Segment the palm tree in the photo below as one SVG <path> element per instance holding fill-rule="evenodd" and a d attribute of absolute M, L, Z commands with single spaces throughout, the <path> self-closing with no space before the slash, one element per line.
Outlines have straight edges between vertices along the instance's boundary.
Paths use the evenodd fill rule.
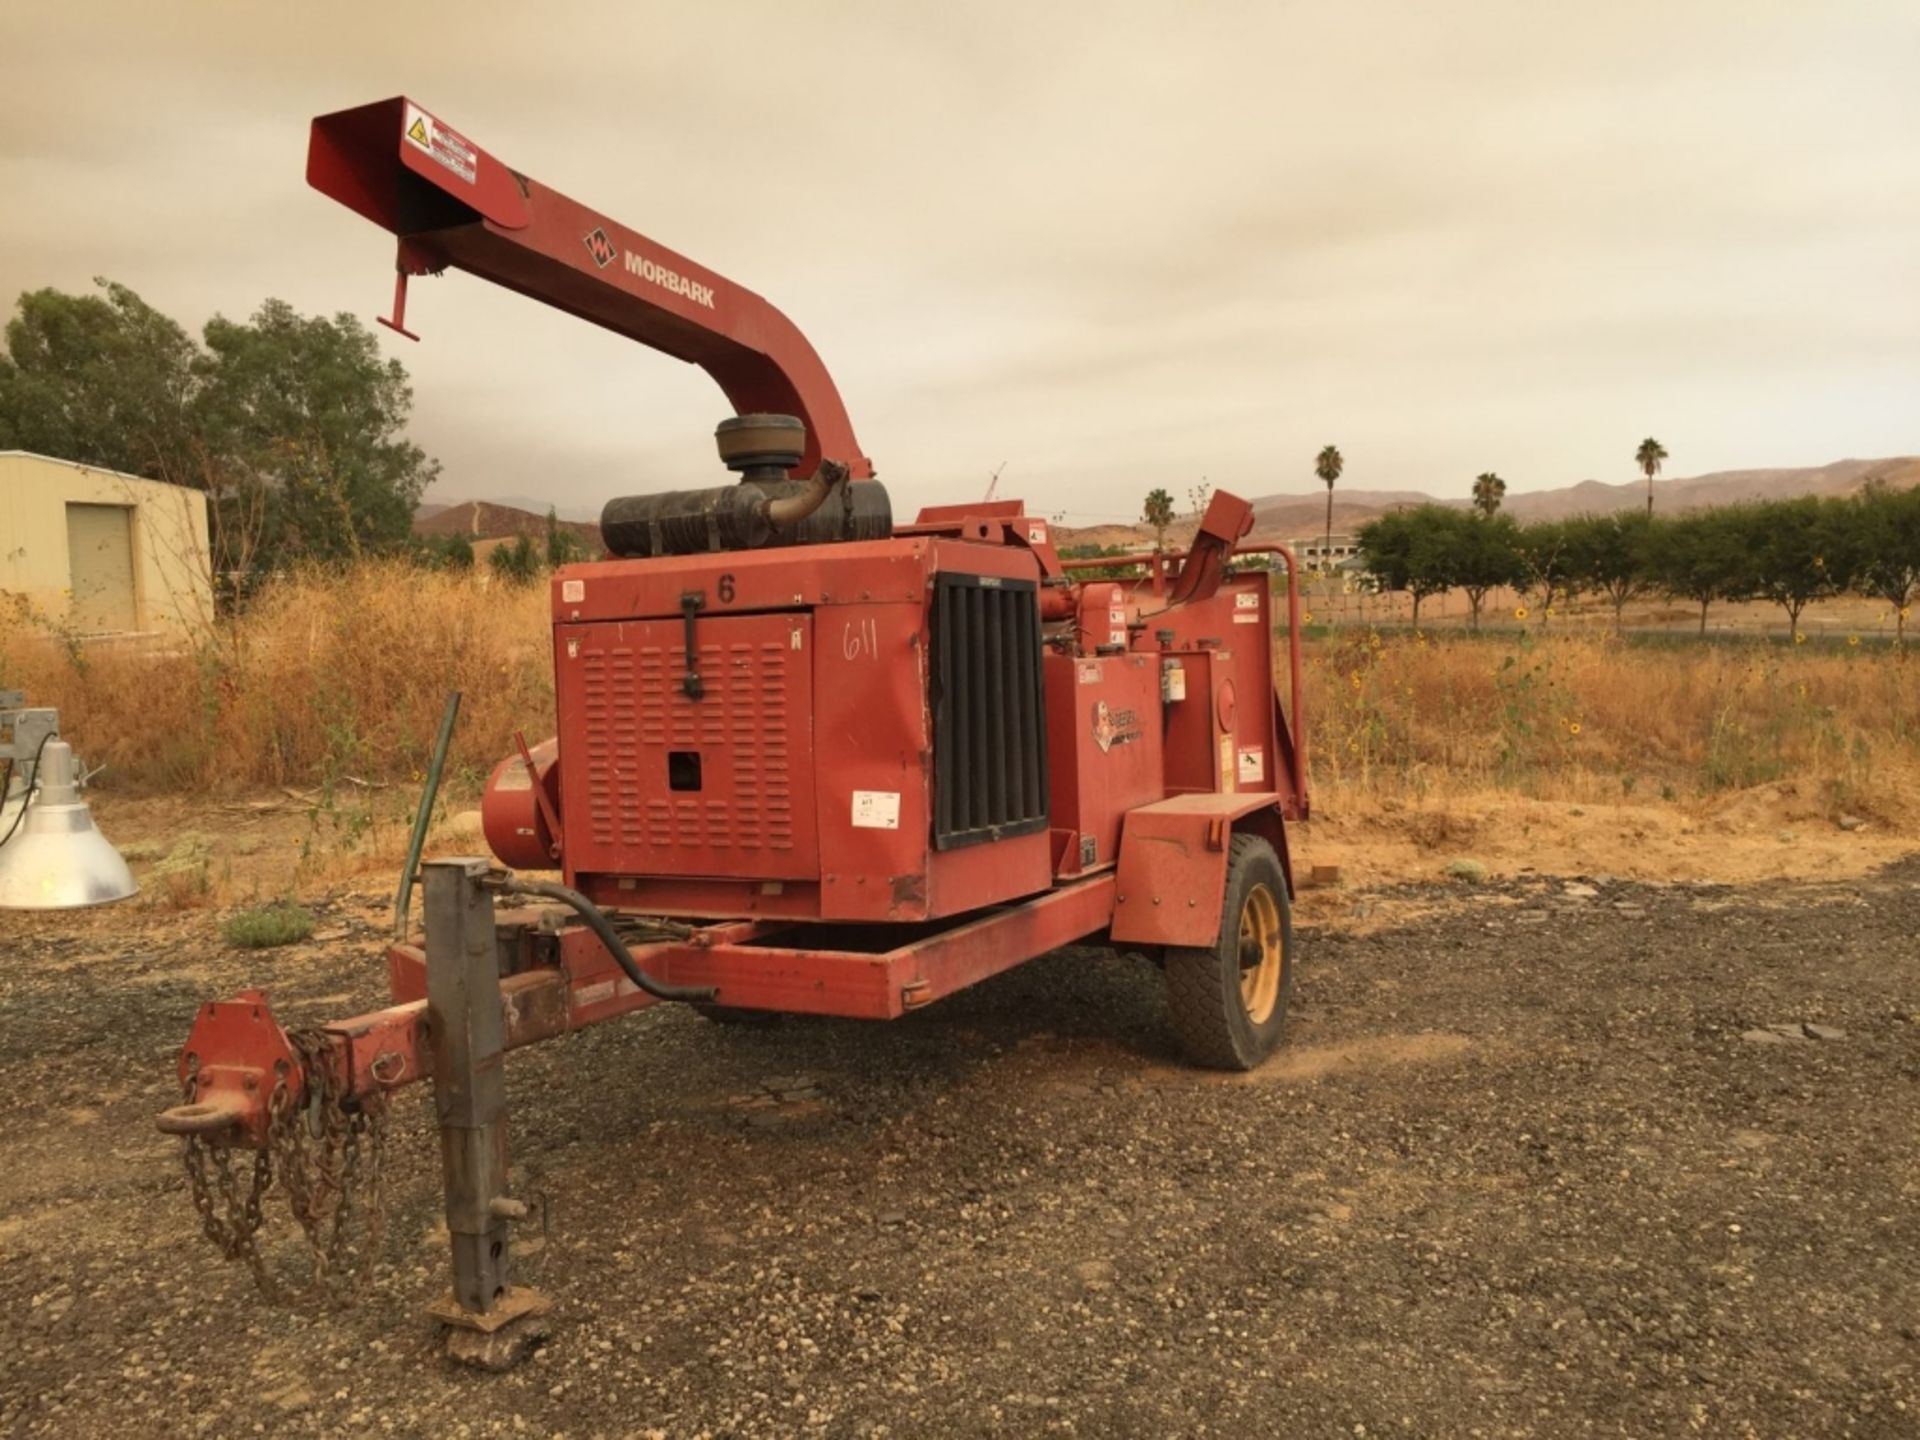
<path fill-rule="evenodd" d="M 1484 472 L 1476 478 L 1472 488 L 1473 507 L 1489 520 L 1499 509 L 1507 489 L 1506 482 L 1494 472 Z"/>
<path fill-rule="evenodd" d="M 1155 530 L 1157 551 L 1165 551 L 1165 534 L 1175 515 L 1172 497 L 1164 488 L 1155 488 L 1146 497 L 1143 510 L 1143 520 Z"/>
<path fill-rule="evenodd" d="M 1635 459 L 1638 466 L 1647 477 L 1648 486 L 1647 507 L 1649 518 L 1653 512 L 1653 480 L 1660 471 L 1663 463 L 1668 457 L 1668 453 L 1656 438 L 1649 437 L 1641 442 L 1636 452 Z"/>
<path fill-rule="evenodd" d="M 1328 444 L 1317 455 L 1315 465 L 1315 474 L 1327 487 L 1326 529 L 1322 557 L 1322 565 L 1331 569 L 1331 529 L 1334 485 L 1343 472 L 1344 460 L 1338 448 Z"/>

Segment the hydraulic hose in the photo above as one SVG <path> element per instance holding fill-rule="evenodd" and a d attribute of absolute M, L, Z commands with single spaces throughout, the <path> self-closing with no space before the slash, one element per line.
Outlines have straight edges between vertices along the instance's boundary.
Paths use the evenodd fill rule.
<path fill-rule="evenodd" d="M 712 986 L 679 986 L 657 981 L 640 969 L 629 948 L 616 932 L 608 915 L 580 892 L 559 883 L 509 876 L 495 886 L 500 893 L 555 900 L 572 908 L 602 942 L 626 975 L 639 989 L 661 1000 L 703 1003 L 715 1000 L 719 990 Z"/>

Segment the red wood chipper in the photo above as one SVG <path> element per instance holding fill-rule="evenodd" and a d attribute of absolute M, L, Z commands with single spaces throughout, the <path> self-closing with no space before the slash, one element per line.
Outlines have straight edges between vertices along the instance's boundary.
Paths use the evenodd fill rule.
<path fill-rule="evenodd" d="M 1013 500 L 935 506 L 898 525 L 824 366 L 798 329 L 759 296 L 513 170 L 415 103 L 399 98 L 316 119 L 307 163 L 310 184 L 400 237 L 393 328 L 404 333 L 407 278 L 463 269 L 703 367 L 736 411 L 716 432 L 733 484 L 611 500 L 601 528 L 612 559 L 563 567 L 550 580 L 558 735 L 499 764 L 485 789 L 483 824 L 494 857 L 424 864 L 424 934 L 389 951 L 391 1008 L 322 1026 L 283 1030 L 258 991 L 202 1007 L 179 1062 L 186 1100 L 159 1120 L 181 1136 L 205 1229 L 230 1257 L 258 1260 L 259 1194 L 280 1165 L 291 1206 L 325 1260 L 336 1259 L 354 1173 L 396 1087 L 431 1080 L 441 1132 L 454 1288 L 437 1309 L 460 1348 L 522 1333 L 546 1302 L 511 1280 L 511 1227 L 527 1213 L 508 1182 L 503 1052 L 667 1001 L 692 1003 L 722 1021 L 759 1010 L 892 1019 L 1069 942 L 1107 943 L 1164 967 L 1171 1024 L 1194 1062 L 1247 1069 L 1275 1047 L 1287 1007 L 1293 962 L 1287 822 L 1308 808 L 1294 563 L 1283 547 L 1238 547 L 1253 522 L 1245 501 L 1215 493 L 1185 554 L 1062 561 L 1049 523 Z M 1285 571 L 1290 695 L 1283 711 L 1272 676 L 1274 580 Z"/>

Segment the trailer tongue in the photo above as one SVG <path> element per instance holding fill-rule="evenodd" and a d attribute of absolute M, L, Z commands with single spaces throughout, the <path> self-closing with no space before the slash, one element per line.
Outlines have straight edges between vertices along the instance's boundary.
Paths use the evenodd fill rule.
<path fill-rule="evenodd" d="M 1172 1024 L 1197 1064 L 1248 1069 L 1278 1044 L 1293 973 L 1287 821 L 1308 813 L 1294 560 L 1282 547 L 1240 547 L 1253 522 L 1245 502 L 1216 493 L 1186 553 L 1062 561 L 1049 523 L 1014 500 L 935 507 L 897 525 L 826 370 L 798 330 L 760 297 L 517 173 L 410 100 L 396 99 L 316 119 L 307 170 L 313 185 L 400 236 L 393 328 L 404 333 L 407 276 L 464 269 L 704 367 L 737 409 L 716 434 L 739 483 L 611 502 L 603 527 L 616 558 L 560 569 L 550 581 L 558 735 L 501 761 L 487 784 L 482 816 L 493 856 L 424 864 L 424 932 L 389 951 L 390 1008 L 323 1026 L 284 1030 L 259 991 L 202 1006 L 179 1062 L 185 1098 L 158 1122 L 184 1139 L 188 1173 L 208 1237 L 268 1279 L 257 1243 L 261 1196 L 277 1172 L 315 1251 L 315 1275 L 339 1285 L 378 1248 L 378 1161 L 387 1094 L 419 1079 L 434 1085 L 453 1255 L 453 1293 L 437 1307 L 457 1355 L 503 1364 L 537 1334 L 546 1299 L 512 1282 L 512 1226 L 527 1213 L 509 1183 L 503 1053 L 662 1002 L 692 1003 L 719 1019 L 759 1010 L 891 1019 L 1066 943 L 1102 940 L 1164 966 Z M 1283 710 L 1272 679 L 1275 559 L 1284 570 L 1290 694 Z M 499 866 L 561 875 L 532 881 Z"/>

